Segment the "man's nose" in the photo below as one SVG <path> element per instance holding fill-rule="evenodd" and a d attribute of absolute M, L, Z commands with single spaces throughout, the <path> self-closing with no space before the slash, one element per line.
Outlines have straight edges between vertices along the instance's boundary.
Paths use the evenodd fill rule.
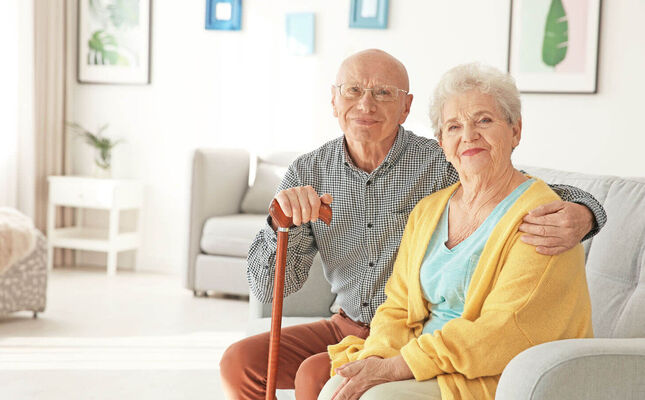
<path fill-rule="evenodd" d="M 358 103 L 359 108 L 365 112 L 370 112 L 376 109 L 376 103 L 372 94 L 372 90 L 370 89 L 365 89 L 363 92 L 362 96 L 359 98 Z"/>

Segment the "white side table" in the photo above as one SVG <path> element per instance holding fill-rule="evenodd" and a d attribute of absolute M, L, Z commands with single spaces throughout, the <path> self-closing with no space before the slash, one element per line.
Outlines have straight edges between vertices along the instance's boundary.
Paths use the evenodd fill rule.
<path fill-rule="evenodd" d="M 107 274 L 112 275 L 116 274 L 117 253 L 121 251 L 138 249 L 141 242 L 141 209 L 143 201 L 143 189 L 140 182 L 132 180 L 103 179 L 75 176 L 49 176 L 49 194 L 47 224 L 48 248 L 48 270 L 53 269 L 53 252 L 55 247 L 83 250 L 107 252 Z M 83 227 L 81 221 L 81 208 L 103 209 L 109 211 L 109 223 L 107 229 L 100 229 Z M 61 228 L 55 228 L 56 206 L 76 207 L 77 226 Z M 120 210 L 138 209 L 137 229 L 133 232 L 119 233 L 119 218 Z"/>

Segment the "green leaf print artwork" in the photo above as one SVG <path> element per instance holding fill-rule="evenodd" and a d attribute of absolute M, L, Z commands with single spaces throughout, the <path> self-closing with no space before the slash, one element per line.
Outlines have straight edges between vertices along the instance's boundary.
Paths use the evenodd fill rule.
<path fill-rule="evenodd" d="M 552 0 L 547 17 L 545 27 L 544 39 L 542 49 L 542 59 L 545 64 L 549 66 L 554 67 L 564 60 L 568 47 L 568 24 L 566 12 L 562 4 L 561 0 Z"/>
<path fill-rule="evenodd" d="M 87 63 L 90 65 L 104 65 L 108 64 L 113 65 L 126 65 L 128 64 L 127 60 L 120 56 L 117 50 L 118 44 L 114 36 L 106 33 L 102 30 L 98 30 L 92 34 L 91 38 L 88 42 L 89 50 Z"/>

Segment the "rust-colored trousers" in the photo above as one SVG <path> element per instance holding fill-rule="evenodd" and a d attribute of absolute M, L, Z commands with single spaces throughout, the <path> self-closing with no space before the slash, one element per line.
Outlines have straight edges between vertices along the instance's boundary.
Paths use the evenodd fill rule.
<path fill-rule="evenodd" d="M 336 344 L 349 335 L 365 338 L 369 335 L 369 327 L 356 322 L 343 314 L 335 314 L 331 319 L 283 328 L 281 334 L 277 380 L 277 389 L 295 389 L 297 400 L 316 400 L 320 391 L 330 377 L 330 360 L 326 350 L 328 345 Z M 228 399 L 261 400 L 265 399 L 269 338 L 268 332 L 243 339 L 231 345 L 224 354 L 220 363 L 220 371 L 224 390 Z"/>

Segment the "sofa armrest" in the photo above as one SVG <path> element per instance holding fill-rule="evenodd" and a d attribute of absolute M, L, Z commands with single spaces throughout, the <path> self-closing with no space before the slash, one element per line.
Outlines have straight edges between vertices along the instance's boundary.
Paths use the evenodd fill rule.
<path fill-rule="evenodd" d="M 624 399 L 645 399 L 645 337 L 633 339 L 574 339 L 551 342 L 539 345 L 526 350 L 514 358 L 506 367 L 499 382 L 496 394 L 496 400 L 539 400 L 554 399 L 579 400 Z"/>
<path fill-rule="evenodd" d="M 331 316 L 330 307 L 336 297 L 331 291 L 331 286 L 324 277 L 322 265 L 319 254 L 317 254 L 313 261 L 307 281 L 299 291 L 288 296 L 284 299 L 283 306 L 283 317 L 316 317 L 325 318 Z M 260 303 L 251 293 L 249 300 L 249 320 L 255 319 L 271 317 L 271 311 L 272 305 Z"/>
<path fill-rule="evenodd" d="M 236 214 L 240 212 L 240 205 L 248 186 L 250 162 L 250 156 L 247 151 L 235 149 L 197 149 L 194 154 L 192 172 L 189 229 L 188 260 L 185 277 L 185 286 L 190 289 L 194 289 L 194 278 L 196 257 L 200 252 L 200 243 L 203 226 L 208 218 L 215 216 Z"/>

